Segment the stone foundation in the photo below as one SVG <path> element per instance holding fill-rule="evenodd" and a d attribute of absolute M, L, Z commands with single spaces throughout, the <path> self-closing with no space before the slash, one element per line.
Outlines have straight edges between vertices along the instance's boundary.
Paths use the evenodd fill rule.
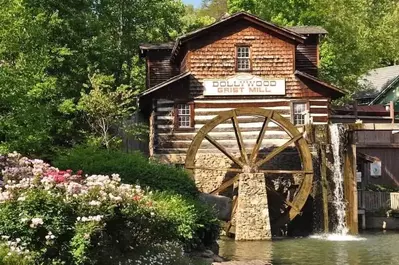
<path fill-rule="evenodd" d="M 252 174 L 246 173 L 244 174 L 240 174 L 239 190 L 238 203 L 236 214 L 236 234 L 235 236 L 236 240 L 267 240 L 271 239 L 271 229 L 269 217 L 268 204 L 264 174 Z"/>

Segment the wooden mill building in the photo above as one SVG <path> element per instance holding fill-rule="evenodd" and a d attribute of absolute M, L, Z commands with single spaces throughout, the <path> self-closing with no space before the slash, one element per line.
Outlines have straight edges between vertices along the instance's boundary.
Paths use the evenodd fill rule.
<path fill-rule="evenodd" d="M 324 124 L 329 121 L 331 100 L 344 96 L 343 90 L 318 79 L 319 51 L 319 41 L 327 32 L 321 27 L 308 26 L 285 28 L 277 26 L 245 12 L 240 12 L 223 19 L 209 26 L 179 37 L 175 42 L 156 45 L 141 45 L 141 55 L 146 59 L 147 89 L 139 97 L 140 110 L 150 125 L 150 134 L 149 155 L 164 161 L 183 165 L 185 154 L 193 137 L 203 125 L 217 115 L 220 111 L 242 107 L 259 107 L 276 111 L 300 128 L 307 123 Z M 252 117 L 240 121 L 245 134 L 249 141 L 254 140 L 262 124 Z M 215 133 L 220 141 L 225 140 L 227 148 L 232 125 L 226 124 L 215 129 Z M 277 145 L 285 142 L 276 132 L 267 139 Z M 206 146 L 201 151 L 206 152 Z"/>
<path fill-rule="evenodd" d="M 301 211 L 307 211 L 304 206 L 312 187 L 312 160 L 304 131 L 307 124 L 325 124 L 329 123 L 331 101 L 344 95 L 344 91 L 318 78 L 319 52 L 319 40 L 327 33 L 323 28 L 310 26 L 286 28 L 280 27 L 245 12 L 240 12 L 225 18 L 209 26 L 179 37 L 175 42 L 157 45 L 147 44 L 140 47 L 142 57 L 146 59 L 147 89 L 139 95 L 139 105 L 141 117 L 148 122 L 150 130 L 148 152 L 152 158 L 171 164 L 183 165 L 192 172 L 199 190 L 206 193 L 219 194 L 232 197 L 232 215 L 227 220 L 226 231 L 230 231 L 232 220 L 236 220 L 236 238 L 247 239 L 264 239 L 270 237 L 270 226 L 275 229 L 274 235 L 279 233 L 279 228 L 287 224 L 287 218 L 291 220 Z M 248 172 L 268 175 L 259 179 L 259 186 L 248 181 L 247 189 L 236 189 L 239 177 Z M 259 223 L 259 230 L 248 227 L 246 220 L 248 216 L 254 217 L 253 223 Z M 258 187 L 268 188 L 267 196 L 258 196 L 256 200 L 251 194 L 259 194 Z M 259 201 L 257 206 L 246 207 L 242 205 Z M 302 224 L 312 224 L 311 220 L 305 220 Z M 238 204 L 237 216 L 233 217 Z M 265 189 L 260 194 L 267 194 Z M 268 201 L 273 203 L 269 208 Z"/>

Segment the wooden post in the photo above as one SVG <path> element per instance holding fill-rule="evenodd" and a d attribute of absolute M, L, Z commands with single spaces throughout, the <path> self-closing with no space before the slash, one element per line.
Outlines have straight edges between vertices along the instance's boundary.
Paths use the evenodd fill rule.
<path fill-rule="evenodd" d="M 395 122 L 395 115 L 394 102 L 392 101 L 390 101 L 389 106 L 390 112 L 390 116 L 392 124 L 396 123 Z"/>
<path fill-rule="evenodd" d="M 152 111 L 149 120 L 149 156 L 150 158 L 153 157 L 154 153 L 155 131 L 155 118 L 156 106 L 156 102 L 157 101 L 153 100 L 152 105 Z"/>
<path fill-rule="evenodd" d="M 329 231 L 329 226 L 328 205 L 328 190 L 327 171 L 327 167 L 326 163 L 327 163 L 326 151 L 326 147 L 325 145 L 321 145 L 321 161 L 320 166 L 321 166 L 320 170 L 321 176 L 322 195 L 323 205 L 323 223 L 324 233 L 328 233 Z"/>
<path fill-rule="evenodd" d="M 350 234 L 358 234 L 358 215 L 357 192 L 356 169 L 356 145 L 351 144 L 347 146 L 347 150 L 344 155 L 344 191 L 345 199 L 347 203 L 346 210 L 346 220 L 348 229 Z"/>
<path fill-rule="evenodd" d="M 354 101 L 353 106 L 354 109 L 355 123 L 358 118 L 358 105 L 357 101 Z"/>

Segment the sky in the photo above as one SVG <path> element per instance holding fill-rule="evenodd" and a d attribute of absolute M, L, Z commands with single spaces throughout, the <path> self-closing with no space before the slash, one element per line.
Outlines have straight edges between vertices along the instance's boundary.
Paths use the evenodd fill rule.
<path fill-rule="evenodd" d="M 195 6 L 195 7 L 199 7 L 199 6 L 201 2 L 201 0 L 184 0 L 182 1 L 186 4 L 191 4 Z"/>

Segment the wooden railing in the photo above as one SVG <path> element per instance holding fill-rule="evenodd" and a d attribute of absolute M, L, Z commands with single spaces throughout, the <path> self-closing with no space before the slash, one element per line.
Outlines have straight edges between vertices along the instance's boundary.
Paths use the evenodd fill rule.
<path fill-rule="evenodd" d="M 364 191 L 360 191 L 359 189 L 358 194 L 358 205 L 360 209 L 364 209 L 367 211 L 374 211 L 382 209 L 390 209 L 399 210 L 399 193 L 395 192 L 382 192 Z"/>

